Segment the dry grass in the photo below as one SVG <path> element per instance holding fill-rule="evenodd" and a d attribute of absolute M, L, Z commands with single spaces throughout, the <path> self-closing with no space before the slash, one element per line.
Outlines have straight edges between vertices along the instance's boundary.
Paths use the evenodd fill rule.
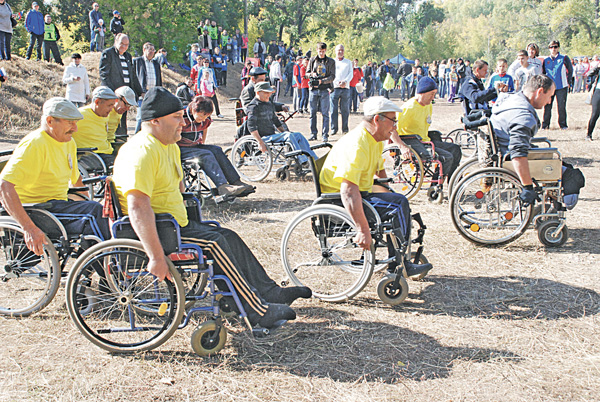
<path fill-rule="evenodd" d="M 600 224 L 596 216 L 600 205 L 599 142 L 583 143 L 584 129 L 591 110 L 584 103 L 585 95 L 571 95 L 568 103 L 570 130 L 545 132 L 566 157 L 581 167 L 588 180 L 577 208 L 567 214 L 571 240 L 561 249 L 544 249 L 531 230 L 516 242 L 499 248 L 477 248 L 461 238 L 452 226 L 447 205 L 430 205 L 421 193 L 411 202 L 412 210 L 421 212 L 428 227 L 425 253 L 435 268 L 423 282 L 412 282 L 408 302 L 393 308 L 379 302 L 375 291 L 378 275 L 353 302 L 334 305 L 311 300 L 295 303 L 299 318 L 268 338 L 252 339 L 238 324 L 230 327 L 230 339 L 219 356 L 207 359 L 195 357 L 188 343 L 192 326 L 180 331 L 158 350 L 134 356 L 112 356 L 95 347 L 82 337 L 67 318 L 62 290 L 52 305 L 36 316 L 20 320 L 0 318 L 3 347 L 0 354 L 0 400 L 127 400 L 354 401 L 595 401 L 600 399 L 600 338 L 598 316 L 600 311 L 599 246 Z M 272 178 L 258 185 L 258 192 L 233 204 L 207 208 L 206 215 L 239 232 L 276 280 L 283 276 L 278 247 L 286 223 L 315 197 L 312 182 L 292 181 L 284 184 Z M 438 102 L 434 107 L 434 127 L 446 132 L 458 126 L 459 106 Z M 229 104 L 224 112 L 226 119 L 214 121 L 209 142 L 230 145 L 234 129 L 233 110 Z M 309 119 L 302 117 L 292 120 L 292 127 L 307 133 Z M 358 123 L 358 116 L 351 116 L 351 127 Z"/>

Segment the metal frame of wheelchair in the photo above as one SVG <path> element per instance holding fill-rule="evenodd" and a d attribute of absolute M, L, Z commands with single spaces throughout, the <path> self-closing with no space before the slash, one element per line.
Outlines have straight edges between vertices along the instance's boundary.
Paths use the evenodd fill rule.
<path fill-rule="evenodd" d="M 487 134 L 479 129 L 478 148 L 478 156 L 465 161 L 455 172 L 449 186 L 451 193 L 450 202 L 451 216 L 454 226 L 464 238 L 478 245 L 500 245 L 512 242 L 522 235 L 532 223 L 537 229 L 538 238 L 544 246 L 559 247 L 568 240 L 568 229 L 566 225 L 566 208 L 563 201 L 562 184 L 562 157 L 556 148 L 531 148 L 528 158 L 531 175 L 534 181 L 536 191 L 541 197 L 541 201 L 536 209 L 531 205 L 524 207 L 518 197 L 523 188 L 510 160 L 501 157 L 492 126 L 487 116 L 476 116 L 462 119 L 466 126 L 487 126 Z M 546 138 L 539 138 L 532 142 L 551 144 Z"/>
<path fill-rule="evenodd" d="M 209 201 L 214 201 L 215 204 L 220 204 L 224 202 L 233 203 L 237 197 L 229 195 L 219 195 L 217 189 L 210 181 L 201 166 L 199 158 L 192 158 L 190 159 L 182 160 L 182 166 L 184 174 L 184 181 L 185 191 L 194 194 L 199 200 L 202 207 Z"/>
<path fill-rule="evenodd" d="M 44 209 L 51 203 L 42 203 L 38 204 L 23 204 L 25 209 L 33 220 L 45 232 L 47 243 L 41 256 L 36 255 L 28 249 L 24 239 L 24 231 L 19 224 L 0 206 L 0 315 L 15 317 L 26 317 L 43 309 L 53 300 L 60 286 L 61 278 L 67 277 L 66 266 L 70 259 L 78 253 L 80 245 L 82 240 L 98 242 L 102 241 L 100 237 L 100 232 L 94 220 L 93 216 L 76 214 L 53 214 Z M 69 236 L 59 218 L 66 219 L 85 219 L 91 221 L 97 235 L 73 235 Z M 12 150 L 0 152 L 0 157 L 12 154 Z M 72 188 L 68 192 L 87 190 L 84 188 Z M 4 166 L 6 160 L 0 163 L 0 172 Z"/>
<path fill-rule="evenodd" d="M 421 189 L 424 184 L 430 185 L 427 191 L 427 198 L 429 202 L 436 203 L 442 203 L 444 198 L 443 193 L 443 186 L 444 178 L 442 164 L 437 158 L 434 142 L 429 141 L 422 141 L 423 144 L 431 148 L 432 157 L 424 159 L 420 157 L 418 153 L 409 146 L 411 153 L 411 158 L 404 159 L 400 150 L 396 144 L 391 144 L 385 147 L 383 151 L 384 165 L 387 177 L 392 179 L 388 184 L 394 191 L 405 195 L 408 200 L 412 199 Z M 437 179 L 433 178 L 437 175 Z"/>
<path fill-rule="evenodd" d="M 419 224 L 417 237 L 413 240 L 399 239 L 393 233 L 391 221 L 384 222 L 371 204 L 363 201 L 364 210 L 370 225 L 373 242 L 370 250 L 364 250 L 357 246 L 353 239 L 356 234 L 356 227 L 350 215 L 341 205 L 340 194 L 322 194 L 318 178 L 325 156 L 315 161 L 309 156 L 310 165 L 314 180 L 317 198 L 310 207 L 303 210 L 289 222 L 284 232 L 281 244 L 281 256 L 285 274 L 282 284 L 286 285 L 291 282 L 294 286 L 310 286 L 314 297 L 324 301 L 336 303 L 350 300 L 365 288 L 374 272 L 385 270 L 389 263 L 399 259 L 395 272 L 387 274 L 377 285 L 377 294 L 383 302 L 390 305 L 398 305 L 406 299 L 409 290 L 403 258 L 408 254 L 415 263 L 428 263 L 423 253 L 423 236 L 426 228 L 419 214 L 413 214 L 412 219 Z M 396 252 L 394 257 L 388 257 L 386 238 L 390 239 Z M 411 244 L 419 244 L 416 252 L 410 252 Z M 416 280 L 422 279 L 425 275 L 410 278 Z M 305 151 L 296 151 L 292 154 L 299 154 Z M 328 144 L 319 144 L 319 146 L 331 146 Z M 383 249 L 385 256 L 381 255 Z"/>
<path fill-rule="evenodd" d="M 223 348 L 227 338 L 223 315 L 235 315 L 233 308 L 237 307 L 240 317 L 254 335 L 261 336 L 269 334 L 269 329 L 252 327 L 230 279 L 224 275 L 215 275 L 212 261 L 207 259 L 198 245 L 181 243 L 179 226 L 170 214 L 160 214 L 156 216 L 157 227 L 172 279 L 161 281 L 147 271 L 148 258 L 141 243 L 137 238 L 128 217 L 117 215 L 118 219 L 112 225 L 113 239 L 100 243 L 89 249 L 78 258 L 69 275 L 66 288 L 68 312 L 80 332 L 94 344 L 105 350 L 115 353 L 125 353 L 152 350 L 167 341 L 177 329 L 186 328 L 197 311 L 211 314 L 211 319 L 199 324 L 190 338 L 194 352 L 201 356 L 216 354 Z M 201 219 L 200 200 L 186 193 L 185 201 L 190 219 Z M 222 291 L 217 289 L 215 281 L 223 282 L 228 290 Z M 208 300 L 207 305 L 197 305 L 203 300 Z M 210 220 L 202 223 L 218 225 Z M 233 298 L 234 306 L 225 298 Z M 286 321 L 280 321 L 277 326 L 283 325 Z"/>
<path fill-rule="evenodd" d="M 77 150 L 78 158 L 78 169 L 83 179 L 88 179 L 106 177 L 110 172 L 110 168 L 106 166 L 102 158 L 94 152 L 98 148 L 81 148 Z M 104 180 L 98 180 L 88 185 L 89 200 L 100 199 L 104 197 Z"/>
<path fill-rule="evenodd" d="M 236 137 L 233 147 L 225 149 L 225 153 L 229 155 L 232 163 L 239 175 L 245 180 L 255 182 L 262 181 L 267 177 L 274 167 L 276 167 L 276 177 L 280 180 L 290 180 L 292 171 L 298 178 L 302 178 L 311 171 L 303 167 L 299 161 L 298 156 L 290 157 L 285 156 L 293 151 L 289 143 L 285 142 L 265 142 L 269 152 L 264 153 L 259 149 L 258 142 L 251 135 L 243 135 L 241 138 Z M 236 124 L 239 128 L 247 118 L 242 107 L 241 102 L 238 98 L 231 98 L 230 101 L 236 101 Z M 292 112 L 286 117 L 279 115 L 280 119 L 285 125 L 288 120 L 293 117 L 296 112 Z"/>

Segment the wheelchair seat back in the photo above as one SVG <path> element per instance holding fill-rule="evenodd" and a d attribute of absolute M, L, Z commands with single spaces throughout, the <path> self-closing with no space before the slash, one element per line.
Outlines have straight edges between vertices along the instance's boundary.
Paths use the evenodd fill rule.
<path fill-rule="evenodd" d="M 528 161 L 530 173 L 532 178 L 539 182 L 556 182 L 562 179 L 562 160 L 560 154 L 556 148 L 534 148 L 529 150 Z M 502 167 L 508 170 L 515 172 L 513 161 L 506 157 Z"/>

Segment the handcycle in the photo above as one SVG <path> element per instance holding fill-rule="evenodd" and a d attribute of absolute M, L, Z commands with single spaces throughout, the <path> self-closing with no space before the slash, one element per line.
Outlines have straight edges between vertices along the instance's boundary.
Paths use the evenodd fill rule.
<path fill-rule="evenodd" d="M 281 243 L 281 256 L 285 274 L 282 285 L 293 284 L 297 286 L 307 286 L 311 288 L 314 297 L 324 301 L 336 303 L 350 300 L 365 288 L 374 273 L 385 270 L 391 262 L 395 262 L 397 267 L 390 272 L 378 283 L 377 294 L 384 303 L 391 305 L 397 305 L 403 302 L 408 295 L 408 282 L 406 281 L 405 258 L 409 258 L 414 263 L 425 264 L 429 262 L 423 254 L 423 240 L 426 227 L 419 214 L 412 214 L 412 220 L 418 224 L 417 236 L 413 240 L 398 237 L 394 228 L 394 221 L 380 215 L 371 204 L 363 200 L 363 207 L 371 228 L 371 234 L 373 241 L 369 250 L 363 250 L 353 241 L 357 231 L 354 222 L 349 214 L 342 206 L 340 193 L 325 194 L 320 191 L 319 174 L 327 155 L 315 160 L 309 158 L 317 197 L 310 207 L 306 208 L 290 221 L 285 230 Z M 393 247 L 394 257 L 382 256 L 381 250 L 387 252 L 389 246 Z M 426 274 L 422 274 L 410 279 L 421 280 Z M 411 252 L 412 244 L 418 245 L 417 251 Z M 385 186 L 386 179 L 377 183 Z M 330 144 L 319 144 L 320 148 Z M 295 151 L 292 153 L 301 153 L 306 151 Z"/>
<path fill-rule="evenodd" d="M 465 120 L 466 125 L 474 127 L 487 126 L 488 135 L 479 142 L 480 154 L 485 153 L 483 168 L 479 162 L 470 165 L 469 169 L 457 170 L 450 201 L 451 218 L 455 227 L 464 238 L 478 245 L 500 245 L 512 242 L 522 235 L 532 223 L 537 229 L 538 238 L 544 246 L 559 247 L 568 240 L 568 229 L 566 225 L 566 207 L 563 194 L 562 171 L 562 156 L 556 148 L 533 148 L 529 150 L 528 161 L 536 192 L 541 200 L 538 208 L 534 209 L 533 203 L 525 206 L 519 197 L 523 187 L 509 157 L 501 155 L 496 140 L 492 125 L 487 117 L 480 115 L 480 119 L 472 121 Z M 548 143 L 547 138 L 537 141 Z"/>
<path fill-rule="evenodd" d="M 81 253 L 82 242 L 97 243 L 103 240 L 102 236 L 92 216 L 76 214 L 54 214 L 46 211 L 51 205 L 51 201 L 46 203 L 32 204 L 24 204 L 23 206 L 32 220 L 45 234 L 47 243 L 43 249 L 43 254 L 39 256 L 29 250 L 25 242 L 25 233 L 21 226 L 0 206 L 0 245 L 2 250 L 0 254 L 0 315 L 15 317 L 26 317 L 43 309 L 53 300 L 60 286 L 61 280 L 67 276 L 66 267 L 71 258 Z M 61 220 L 78 219 L 90 220 L 94 235 L 73 234 L 69 236 Z M 86 191 L 87 187 L 69 189 L 71 193 L 75 192 Z M 0 152 L 0 157 L 10 155 L 13 150 Z M 0 163 L 0 172 L 4 166 L 6 160 Z"/>
<path fill-rule="evenodd" d="M 235 315 L 236 308 L 241 319 L 255 336 L 269 335 L 270 330 L 266 328 L 253 328 L 229 277 L 214 274 L 213 261 L 207 258 L 198 245 L 181 243 L 179 226 L 170 214 L 156 214 L 157 228 L 172 279 L 160 281 L 146 270 L 149 261 L 142 244 L 137 238 L 128 217 L 122 215 L 114 186 L 108 181 L 116 220 L 112 226 L 113 239 L 100 243 L 89 249 L 78 258 L 69 275 L 66 290 L 68 311 L 78 330 L 95 345 L 110 352 L 127 353 L 152 350 L 167 341 L 177 329 L 186 327 L 198 311 L 210 314 L 211 319 L 203 322 L 192 333 L 191 342 L 194 352 L 201 356 L 216 354 L 225 346 L 227 336 L 223 315 Z M 201 221 L 200 201 L 191 194 L 185 194 L 184 199 L 189 219 Z M 216 281 L 223 284 L 224 291 L 217 289 Z M 207 306 L 198 305 L 201 300 L 208 300 Z M 275 327 L 282 326 L 286 322 L 281 320 Z M 208 224 L 219 225 L 212 221 L 202 221 Z"/>

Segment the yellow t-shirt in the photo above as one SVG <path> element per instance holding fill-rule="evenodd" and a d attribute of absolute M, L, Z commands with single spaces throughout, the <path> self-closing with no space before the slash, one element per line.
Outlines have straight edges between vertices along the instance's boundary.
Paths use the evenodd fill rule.
<path fill-rule="evenodd" d="M 416 98 L 412 98 L 402 105 L 403 112 L 397 114 L 398 123 L 397 124 L 397 131 L 400 136 L 407 135 L 419 135 L 423 141 L 430 141 L 428 135 L 429 127 L 432 121 L 432 104 L 423 106 L 416 101 Z"/>
<path fill-rule="evenodd" d="M 358 185 L 360 191 L 371 191 L 373 184 L 375 173 L 383 169 L 383 162 L 382 153 L 384 146 L 383 142 L 377 142 L 369 132 L 362 126 L 356 128 L 338 140 L 329 153 L 319 177 L 321 188 L 324 193 L 330 193 L 339 192 L 341 184 L 344 179 L 354 184 Z"/>
<path fill-rule="evenodd" d="M 67 200 L 67 194 L 69 186 L 69 182 L 76 183 L 80 176 L 77 163 L 77 149 L 74 141 L 64 142 L 57 141 L 40 128 L 30 133 L 24 137 L 15 149 L 10 159 L 0 174 L 0 180 L 4 180 L 15 185 L 15 189 L 22 203 L 40 203 L 52 200 Z"/>
<path fill-rule="evenodd" d="M 183 172 L 181 164 L 179 148 L 177 144 L 164 145 L 160 141 L 150 134 L 142 131 L 134 136 L 126 143 L 120 149 L 113 168 L 113 178 L 117 191 L 120 204 L 124 214 L 128 214 L 127 201 L 126 197 L 131 190 L 138 190 L 150 197 L 151 206 L 155 213 L 168 213 L 172 214 L 181 227 L 188 225 L 188 218 L 179 186 L 183 178 Z"/>
<path fill-rule="evenodd" d="M 107 139 L 109 143 L 113 143 L 115 141 L 116 137 L 116 131 L 121 120 L 122 114 L 118 114 L 114 109 L 112 109 L 108 117 L 108 126 Z"/>
<path fill-rule="evenodd" d="M 73 138 L 75 141 L 78 148 L 89 148 L 93 147 L 97 148 L 96 153 L 110 154 L 114 151 L 108 139 L 108 127 L 108 117 L 101 117 L 95 114 L 91 108 L 91 104 L 83 107 L 79 108 L 80 113 L 84 116 L 83 120 L 79 120 L 77 126 L 77 132 L 73 134 Z"/>

